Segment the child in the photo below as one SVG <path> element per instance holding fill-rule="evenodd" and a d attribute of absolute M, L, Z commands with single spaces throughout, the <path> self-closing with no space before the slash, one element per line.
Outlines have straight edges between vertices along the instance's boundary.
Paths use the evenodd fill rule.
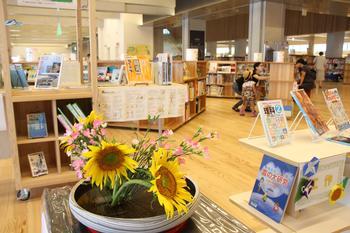
<path fill-rule="evenodd" d="M 250 108 L 252 112 L 252 116 L 256 118 L 257 114 L 255 110 L 256 95 L 257 93 L 256 87 L 256 83 L 253 78 L 252 74 L 253 73 L 249 71 L 250 73 L 245 80 L 245 81 L 242 86 L 242 98 L 243 102 L 242 106 L 240 110 L 240 115 L 244 117 L 247 106 L 250 106 Z"/>

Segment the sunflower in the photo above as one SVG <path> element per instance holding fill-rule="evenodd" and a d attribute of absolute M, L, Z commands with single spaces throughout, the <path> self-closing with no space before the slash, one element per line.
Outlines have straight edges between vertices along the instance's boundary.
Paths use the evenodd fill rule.
<path fill-rule="evenodd" d="M 96 183 L 96 185 L 102 189 L 106 184 L 109 177 L 110 181 L 113 188 L 114 187 L 116 175 L 120 178 L 124 177 L 128 179 L 127 171 L 135 172 L 135 168 L 138 166 L 137 162 L 128 156 L 136 151 L 132 148 L 123 144 L 115 144 L 102 141 L 100 146 L 89 146 L 90 151 L 83 154 L 84 157 L 89 159 L 84 168 L 85 173 L 87 177 L 91 177 L 92 184 Z"/>
<path fill-rule="evenodd" d="M 193 198 L 191 194 L 185 189 L 187 185 L 183 174 L 179 172 L 179 164 L 177 160 L 171 161 L 167 161 L 171 152 L 161 148 L 154 153 L 150 170 L 151 173 L 154 178 L 151 182 L 152 185 L 148 192 L 153 192 L 157 197 L 160 205 L 164 207 L 166 215 L 168 219 L 173 217 L 175 208 L 176 208 L 179 214 L 188 211 L 187 203 L 192 202 Z"/>
<path fill-rule="evenodd" d="M 336 184 L 331 190 L 329 194 L 329 202 L 330 204 L 334 204 L 339 200 L 343 198 L 345 194 L 345 189 L 342 184 Z"/>

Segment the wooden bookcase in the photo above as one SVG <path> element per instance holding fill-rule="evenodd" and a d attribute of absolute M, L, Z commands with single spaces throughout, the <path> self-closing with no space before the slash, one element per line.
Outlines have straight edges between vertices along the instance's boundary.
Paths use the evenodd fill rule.
<path fill-rule="evenodd" d="M 349 85 L 350 83 L 350 65 L 349 63 L 345 63 L 344 68 L 344 74 L 343 83 L 347 85 Z"/>
<path fill-rule="evenodd" d="M 164 119 L 162 124 L 164 129 L 170 129 L 175 130 L 204 111 L 205 111 L 206 107 L 205 80 L 205 75 L 207 72 L 207 62 L 203 61 L 194 62 L 178 61 L 174 61 L 172 65 L 173 65 L 173 83 L 186 84 L 188 87 L 189 96 L 189 100 L 186 104 L 184 109 L 185 113 L 185 117 L 178 117 L 168 118 Z M 119 127 L 132 128 L 145 129 L 158 130 L 159 128 L 157 123 L 151 124 L 146 120 L 139 120 L 141 121 L 123 122 L 110 122 L 108 126 Z M 105 62 L 102 64 L 111 64 Z"/>
<path fill-rule="evenodd" d="M 206 81 L 206 87 L 207 97 L 226 98 L 234 98 L 235 96 L 233 90 L 233 84 L 235 79 L 237 64 L 235 61 L 209 61 L 209 69 L 207 74 Z"/>

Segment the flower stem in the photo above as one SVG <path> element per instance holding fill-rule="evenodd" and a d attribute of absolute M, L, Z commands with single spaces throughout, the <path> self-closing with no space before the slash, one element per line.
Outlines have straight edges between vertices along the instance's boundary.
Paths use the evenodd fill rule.
<path fill-rule="evenodd" d="M 117 204 L 118 204 L 119 198 L 118 198 L 126 188 L 130 185 L 139 185 L 143 186 L 147 188 L 149 188 L 153 185 L 152 184 L 146 181 L 138 179 L 134 179 L 126 182 L 122 185 L 116 193 L 115 192 L 113 189 L 113 194 L 112 201 L 111 205 L 114 206 Z"/>

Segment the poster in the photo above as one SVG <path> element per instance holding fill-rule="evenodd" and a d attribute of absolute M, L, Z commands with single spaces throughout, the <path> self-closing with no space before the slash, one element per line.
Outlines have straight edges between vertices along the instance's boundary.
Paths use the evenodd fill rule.
<path fill-rule="evenodd" d="M 148 116 L 160 116 L 160 118 L 178 117 L 184 115 L 185 104 L 187 92 L 185 85 L 176 85 L 172 86 L 151 86 L 147 87 L 127 86 L 121 86 L 110 88 L 99 88 L 98 107 L 98 111 L 103 114 L 106 121 L 113 122 L 144 120 L 148 119 Z"/>
<path fill-rule="evenodd" d="M 264 155 L 255 183 L 252 194 L 249 201 L 249 205 L 256 209 L 265 215 L 278 223 L 281 222 L 284 215 L 295 179 L 298 168 L 269 156 L 268 155 Z"/>
<path fill-rule="evenodd" d="M 321 159 L 318 165 L 317 172 L 313 176 L 309 177 L 305 173 L 304 167 L 308 164 L 306 163 L 301 165 L 299 170 L 299 174 L 298 189 L 295 199 L 295 210 L 300 210 L 308 207 L 322 202 L 328 200 L 328 196 L 331 189 L 334 185 L 341 182 L 343 178 L 346 155 L 340 155 L 324 159 Z M 313 182 L 312 186 L 312 190 L 309 192 L 307 197 L 302 195 L 300 190 L 302 185 L 306 181 Z"/>
<path fill-rule="evenodd" d="M 348 117 L 346 113 L 342 102 L 338 92 L 337 88 L 333 88 L 333 89 L 324 90 L 323 93 L 325 101 L 330 112 L 335 126 L 338 131 L 342 131 L 350 128 L 350 122 Z"/>
<path fill-rule="evenodd" d="M 303 115 L 309 127 L 313 133 L 320 136 L 329 131 L 329 129 L 326 123 L 321 117 L 321 116 L 316 108 L 313 104 L 311 100 L 303 89 L 299 90 L 293 91 L 291 91 L 291 94 Z"/>
<path fill-rule="evenodd" d="M 260 101 L 257 103 L 266 138 L 267 138 L 270 146 L 275 146 L 286 143 L 290 142 L 287 120 L 284 111 L 283 105 L 281 100 L 269 100 L 267 101 Z"/>
<path fill-rule="evenodd" d="M 62 68 L 63 57 L 60 55 L 44 55 L 40 57 L 40 59 L 38 67 L 38 72 L 37 77 L 35 81 L 35 88 L 42 89 L 56 89 L 59 87 L 60 83 L 60 79 Z"/>

